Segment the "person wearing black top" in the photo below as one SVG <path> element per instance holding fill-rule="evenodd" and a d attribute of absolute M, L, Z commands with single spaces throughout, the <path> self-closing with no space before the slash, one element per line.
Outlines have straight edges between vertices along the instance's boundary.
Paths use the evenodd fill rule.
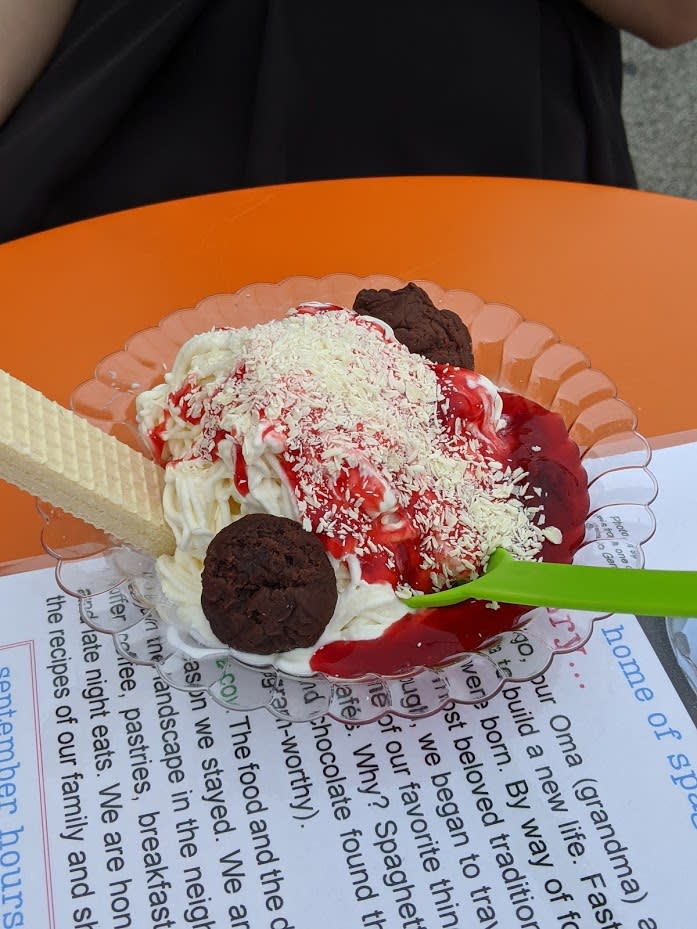
<path fill-rule="evenodd" d="M 428 4 L 411 0 L 353 0 L 348 5 L 317 0 L 59 0 L 52 0 L 54 20 L 44 19 L 42 40 L 7 79 L 4 103 L 0 73 L 0 187 L 0 242 L 98 214 L 168 199 L 235 188 L 317 179 L 420 174 L 491 175 L 560 179 L 626 186 L 636 186 L 621 114 L 621 53 L 618 26 L 628 26 L 663 45 L 691 37 L 692 22 L 685 20 L 671 33 L 669 20 L 650 26 L 635 18 L 652 0 L 436 0 Z M 0 0 L 0 26 L 13 27 L 8 11 L 18 0 Z M 691 0 L 660 0 L 659 5 L 697 7 Z M 49 0 L 20 0 L 40 7 Z"/>

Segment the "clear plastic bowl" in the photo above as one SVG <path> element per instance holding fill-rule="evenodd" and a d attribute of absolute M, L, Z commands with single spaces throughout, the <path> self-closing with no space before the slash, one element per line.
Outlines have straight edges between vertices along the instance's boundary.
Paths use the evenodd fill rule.
<path fill-rule="evenodd" d="M 57 559 L 56 576 L 62 589 L 78 598 L 82 619 L 96 630 L 112 636 L 117 652 L 133 663 L 151 665 L 174 688 L 206 692 L 226 708 L 246 712 L 262 708 L 287 721 L 305 721 L 325 714 L 350 725 L 373 721 L 388 712 L 410 719 L 434 714 L 450 701 L 476 704 L 494 695 L 505 683 L 530 680 L 544 673 L 555 655 L 573 652 L 588 640 L 595 620 L 608 614 L 540 608 L 527 612 L 515 629 L 488 641 L 481 650 L 458 655 L 439 668 L 414 668 L 408 677 L 390 678 L 371 675 L 346 681 L 318 674 L 299 678 L 268 667 L 253 667 L 238 661 L 225 648 L 217 652 L 173 643 L 157 610 L 161 597 L 151 560 L 58 510 L 38 504 L 45 521 L 42 544 Z M 582 350 L 562 342 L 548 326 L 524 319 L 509 306 L 485 302 L 472 292 L 445 289 L 430 281 L 418 281 L 437 305 L 457 312 L 471 329 L 476 368 L 501 387 L 523 395 L 560 414 L 580 449 L 589 484 L 590 505 L 584 542 L 575 554 L 574 563 L 642 568 L 644 543 L 653 535 L 655 524 L 650 508 L 658 487 L 648 468 L 651 453 L 647 441 L 636 432 L 636 415 L 617 395 L 611 379 L 593 368 Z M 218 326 L 248 326 L 283 316 L 289 307 L 311 300 L 350 305 L 361 287 L 401 287 L 405 282 L 391 276 L 335 274 L 323 278 L 293 277 L 276 284 L 258 282 L 234 293 L 207 297 L 197 307 L 175 311 L 157 326 L 135 334 L 122 349 L 98 363 L 94 378 L 78 386 L 71 396 L 71 408 L 104 430 L 146 453 L 135 423 L 135 396 L 162 380 L 181 345 L 193 334 Z"/>

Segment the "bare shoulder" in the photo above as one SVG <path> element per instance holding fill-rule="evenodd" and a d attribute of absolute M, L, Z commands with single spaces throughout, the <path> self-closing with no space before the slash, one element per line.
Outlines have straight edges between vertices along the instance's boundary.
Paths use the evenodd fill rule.
<path fill-rule="evenodd" d="M 58 43 L 77 4 L 77 0 L 0 0 L 0 127 L 42 71 Z"/>
<path fill-rule="evenodd" d="M 685 43 L 697 38 L 697 0 L 581 0 L 582 4 L 600 17 L 618 28 L 634 34 L 658 48 L 671 48 Z"/>

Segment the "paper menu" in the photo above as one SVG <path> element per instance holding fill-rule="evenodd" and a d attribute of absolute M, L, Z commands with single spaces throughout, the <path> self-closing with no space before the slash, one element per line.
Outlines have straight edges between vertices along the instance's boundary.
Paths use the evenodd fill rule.
<path fill-rule="evenodd" d="M 453 706 L 432 718 L 410 722 L 394 717 L 354 729 L 324 720 L 290 726 L 264 712 L 236 713 L 164 686 L 152 671 L 117 658 L 109 639 L 78 623 L 76 605 L 56 587 L 51 570 L 0 578 L 0 914 L 2 927 L 208 927 L 295 929 L 386 927 L 476 927 L 689 929 L 697 909 L 697 888 L 687 875 L 697 858 L 697 734 L 688 714 L 634 617 L 615 617 L 598 624 L 585 650 L 555 658 L 547 672 L 531 683 L 508 686 L 497 697 L 478 707 Z M 696 446 L 658 452 L 653 463 L 662 491 L 655 508 L 660 530 L 646 549 L 649 567 L 667 567 L 674 556 L 676 527 L 689 541 L 681 514 L 694 503 L 687 490 Z M 685 544 L 676 567 L 690 568 L 693 548 Z"/>
<path fill-rule="evenodd" d="M 697 473 L 697 442 L 655 449 L 649 467 L 657 479 L 659 488 L 657 497 L 651 506 L 658 527 L 654 536 L 644 547 L 647 568 L 687 570 L 697 571 L 697 545 L 695 541 L 695 528 L 697 524 L 697 493 L 695 489 L 695 477 Z"/>
<path fill-rule="evenodd" d="M 434 717 L 411 722 L 390 716 L 363 728 L 322 721 L 291 725 L 260 711 L 240 714 L 165 686 L 150 669 L 117 658 L 109 639 L 78 623 L 75 604 L 57 589 L 50 570 L 2 578 L 1 625 L 7 643 L 0 656 L 0 908 L 3 926 L 54 927 L 207 926 L 313 929 L 317 927 L 553 927 L 630 926 L 639 929 L 689 927 L 697 905 L 697 888 L 685 875 L 685 863 L 697 860 L 697 733 L 634 617 L 615 617 L 598 625 L 586 650 L 555 659 L 549 671 L 531 683 L 508 686 L 497 697 L 478 707 L 453 706 Z"/>

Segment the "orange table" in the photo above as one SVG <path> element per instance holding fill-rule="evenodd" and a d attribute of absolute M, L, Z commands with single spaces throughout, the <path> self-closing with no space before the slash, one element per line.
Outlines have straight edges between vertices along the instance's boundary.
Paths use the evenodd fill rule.
<path fill-rule="evenodd" d="M 275 281 L 297 273 L 317 276 L 336 271 L 364 274 L 382 272 L 475 291 L 486 300 L 511 304 L 525 316 L 551 325 L 564 340 L 582 346 L 596 367 L 613 377 L 621 394 L 639 414 L 641 431 L 650 437 L 697 427 L 692 395 L 695 378 L 692 351 L 697 339 L 697 203 L 658 195 L 565 183 L 483 178 L 393 178 L 302 184 L 210 195 L 129 211 L 65 227 L 0 246 L 0 300 L 5 328 L 0 346 L 0 366 L 64 404 L 73 386 L 92 376 L 95 362 L 121 347 L 129 335 L 179 307 L 191 306 L 208 294 L 234 290 L 253 281 Z M 29 496 L 0 483 L 0 562 L 38 554 L 40 521 Z"/>

